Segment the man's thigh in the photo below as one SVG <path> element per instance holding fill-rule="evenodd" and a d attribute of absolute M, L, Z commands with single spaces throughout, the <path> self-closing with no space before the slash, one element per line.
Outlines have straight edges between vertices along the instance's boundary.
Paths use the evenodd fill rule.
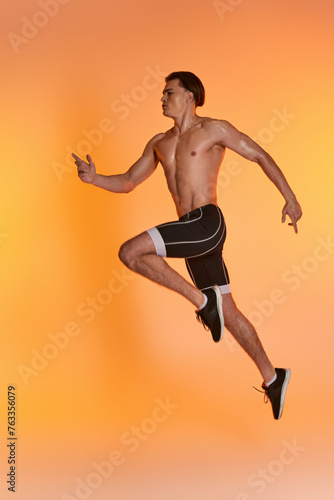
<path fill-rule="evenodd" d="M 147 231 L 153 241 L 157 254 L 163 257 L 180 258 L 188 258 L 212 254 L 222 250 L 226 234 L 226 228 L 224 218 L 219 208 L 215 205 L 210 204 L 196 209 L 181 217 L 179 220 L 161 224 Z"/>
<path fill-rule="evenodd" d="M 124 255 L 131 257 L 147 254 L 155 254 L 156 252 L 154 244 L 149 234 L 146 231 L 134 237 L 122 244 L 119 253 L 121 260 Z"/>

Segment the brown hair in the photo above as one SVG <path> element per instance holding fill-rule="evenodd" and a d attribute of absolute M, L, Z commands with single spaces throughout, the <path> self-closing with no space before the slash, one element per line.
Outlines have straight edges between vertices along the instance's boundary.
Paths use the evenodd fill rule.
<path fill-rule="evenodd" d="M 205 99 L 205 90 L 203 85 L 200 79 L 196 75 L 191 72 L 183 71 L 179 71 L 177 72 L 172 72 L 165 78 L 165 82 L 167 82 L 174 79 L 178 79 L 180 86 L 193 93 L 195 101 L 195 106 L 203 106 Z"/>

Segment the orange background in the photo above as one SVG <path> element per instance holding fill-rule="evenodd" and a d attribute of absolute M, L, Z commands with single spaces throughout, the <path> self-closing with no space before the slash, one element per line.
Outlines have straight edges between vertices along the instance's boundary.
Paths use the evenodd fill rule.
<path fill-rule="evenodd" d="M 262 496 L 267 500 L 332 499 L 333 429 L 332 315 L 334 258 L 332 141 L 333 97 L 333 3 L 329 0 L 273 0 L 177 1 L 105 2 L 101 0 L 19 1 L 7 5 L 1 19 L 1 147 L 0 238 L 1 286 L 0 498 L 13 498 L 7 490 L 7 386 L 15 385 L 17 397 L 17 500 L 119 499 L 162 500 L 173 499 L 252 500 Z M 216 346 L 195 320 L 193 307 L 181 298 L 127 271 L 117 259 L 119 244 L 143 230 L 176 217 L 160 170 L 130 195 L 114 195 L 80 183 L 68 157 L 70 151 L 90 152 L 100 173 L 123 173 L 139 157 L 149 138 L 172 125 L 161 113 L 160 100 L 164 75 L 178 69 L 194 71 L 203 81 L 208 96 L 201 114 L 226 119 L 261 143 L 283 169 L 305 212 L 297 235 L 279 220 L 284 200 L 257 166 L 227 151 L 219 180 L 219 201 L 229 226 L 224 256 L 230 272 L 233 294 L 242 311 L 252 319 L 275 366 L 291 366 L 292 376 L 282 420 L 274 422 L 270 407 L 252 387 L 263 382 L 255 367 L 226 332 L 224 340 Z M 171 262 L 176 269 L 187 277 L 183 262 Z M 113 451 L 119 450 L 117 465 L 110 469 Z M 104 476 L 94 465 L 104 463 Z"/>

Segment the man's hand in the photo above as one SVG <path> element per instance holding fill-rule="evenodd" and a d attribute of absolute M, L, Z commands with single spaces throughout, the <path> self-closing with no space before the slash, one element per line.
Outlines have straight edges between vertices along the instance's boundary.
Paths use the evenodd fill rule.
<path fill-rule="evenodd" d="M 95 165 L 89 155 L 86 156 L 88 162 L 87 162 L 83 160 L 73 153 L 72 154 L 72 155 L 76 161 L 75 162 L 75 163 L 77 167 L 78 175 L 81 180 L 86 183 L 92 183 L 96 175 L 96 172 Z"/>
<path fill-rule="evenodd" d="M 288 201 L 287 201 L 282 211 L 282 223 L 284 223 L 286 219 L 286 215 L 290 216 L 291 221 L 292 222 L 287 225 L 293 226 L 296 234 L 298 233 L 297 225 L 297 221 L 301 218 L 302 214 L 302 211 L 300 206 L 296 199 L 292 199 Z"/>

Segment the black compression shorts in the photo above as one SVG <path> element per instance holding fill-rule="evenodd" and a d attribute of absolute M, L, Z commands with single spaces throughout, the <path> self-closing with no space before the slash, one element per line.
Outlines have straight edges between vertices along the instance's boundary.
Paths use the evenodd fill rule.
<path fill-rule="evenodd" d="M 198 289 L 204 289 L 214 285 L 218 285 L 222 293 L 230 293 L 230 285 L 228 273 L 222 255 L 223 246 L 226 236 L 226 229 L 224 217 L 219 207 L 213 204 L 209 204 L 191 211 L 179 218 L 179 220 L 159 225 L 147 231 L 154 243 L 157 255 L 162 257 L 185 258 L 187 268 L 192 280 Z"/>

